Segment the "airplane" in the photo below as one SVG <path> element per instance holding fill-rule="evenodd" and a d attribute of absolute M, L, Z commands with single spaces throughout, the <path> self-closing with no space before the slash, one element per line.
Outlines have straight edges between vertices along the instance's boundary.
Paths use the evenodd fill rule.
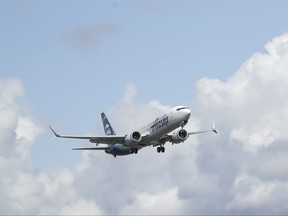
<path fill-rule="evenodd" d="M 138 130 L 133 131 L 125 135 L 116 135 L 116 134 L 104 112 L 101 113 L 101 116 L 104 129 L 105 135 L 101 136 L 73 136 L 61 135 L 57 134 L 53 128 L 49 126 L 54 135 L 58 138 L 83 139 L 87 139 L 92 143 L 96 143 L 96 147 L 74 148 L 71 150 L 102 150 L 109 154 L 113 155 L 114 157 L 118 156 L 122 156 L 132 154 L 137 154 L 139 150 L 145 147 L 150 146 L 157 147 L 157 153 L 165 153 L 165 148 L 164 146 L 166 142 L 170 142 L 173 144 L 177 144 L 182 143 L 191 135 L 209 132 L 213 132 L 217 134 L 214 121 L 213 122 L 212 129 L 195 132 L 189 132 L 184 129 L 184 126 L 187 124 L 191 114 L 191 112 L 189 108 L 185 106 L 176 106 L 171 108 L 162 116 L 157 118 L 149 124 Z M 108 146 L 102 147 L 98 147 L 99 144 L 105 144 Z"/>

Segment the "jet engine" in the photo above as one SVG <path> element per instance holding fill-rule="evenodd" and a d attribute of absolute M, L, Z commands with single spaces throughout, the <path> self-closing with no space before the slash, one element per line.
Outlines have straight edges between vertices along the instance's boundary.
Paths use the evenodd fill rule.
<path fill-rule="evenodd" d="M 188 132 L 184 129 L 180 129 L 175 133 L 173 134 L 171 140 L 172 138 L 172 143 L 178 144 L 185 141 L 189 136 Z"/>
<path fill-rule="evenodd" d="M 128 145 L 132 145 L 140 142 L 142 138 L 142 135 L 139 133 L 141 132 L 135 131 L 133 132 L 132 132 L 125 137 L 125 143 Z"/>

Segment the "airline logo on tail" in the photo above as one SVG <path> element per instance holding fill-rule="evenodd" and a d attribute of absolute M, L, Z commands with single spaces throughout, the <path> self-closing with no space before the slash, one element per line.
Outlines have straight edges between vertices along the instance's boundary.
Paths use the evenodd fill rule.
<path fill-rule="evenodd" d="M 106 135 L 116 135 L 116 134 L 113 129 L 104 112 L 102 112 L 101 115 L 103 125 L 104 129 Z"/>

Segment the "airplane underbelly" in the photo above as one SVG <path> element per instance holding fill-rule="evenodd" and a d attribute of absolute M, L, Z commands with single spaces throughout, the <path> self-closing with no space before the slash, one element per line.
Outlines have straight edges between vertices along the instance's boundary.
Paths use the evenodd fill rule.
<path fill-rule="evenodd" d="M 126 155 L 131 154 L 131 149 L 129 147 L 121 145 L 122 144 L 115 144 L 115 145 L 111 147 L 111 149 L 106 152 L 106 153 L 114 155 Z"/>

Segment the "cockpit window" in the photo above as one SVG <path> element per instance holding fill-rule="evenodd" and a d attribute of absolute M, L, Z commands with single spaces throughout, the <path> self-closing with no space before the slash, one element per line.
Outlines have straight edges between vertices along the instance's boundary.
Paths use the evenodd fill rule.
<path fill-rule="evenodd" d="M 188 109 L 188 107 L 179 107 L 181 108 L 177 108 L 177 111 L 183 110 L 184 109 Z"/>

